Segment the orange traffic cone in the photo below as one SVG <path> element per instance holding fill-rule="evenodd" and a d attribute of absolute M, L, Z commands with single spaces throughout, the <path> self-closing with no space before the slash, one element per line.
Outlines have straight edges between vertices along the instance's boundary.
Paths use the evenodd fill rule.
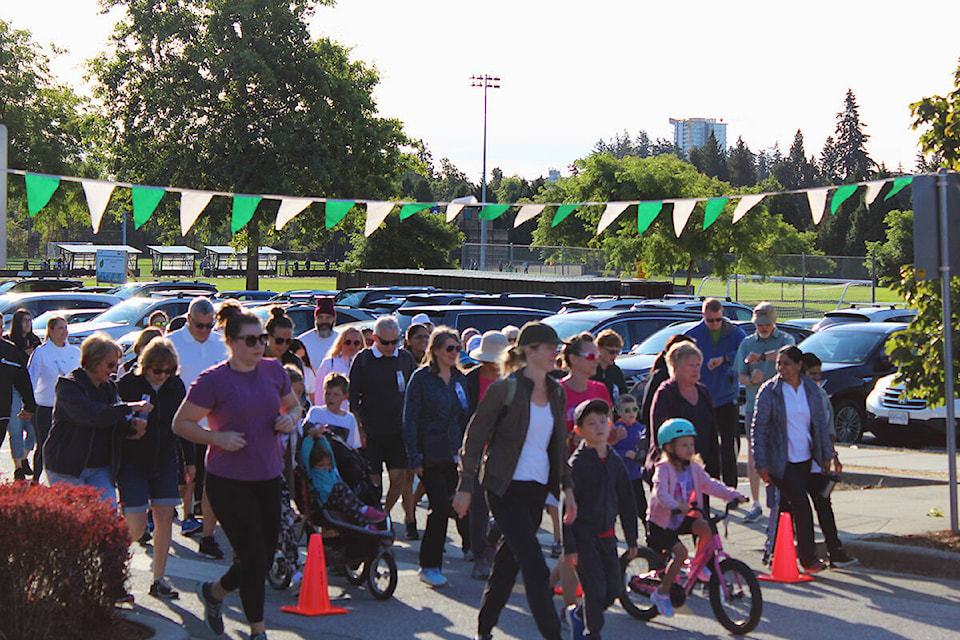
<path fill-rule="evenodd" d="M 578 581 L 575 597 L 579 598 L 583 598 L 583 592 L 581 584 Z M 554 587 L 554 595 L 563 595 L 563 589 L 562 585 L 558 585 Z"/>
<path fill-rule="evenodd" d="M 778 524 L 778 529 L 774 549 L 771 573 L 757 575 L 758 579 L 768 581 L 788 583 L 796 583 L 814 580 L 812 576 L 799 573 L 796 550 L 794 542 L 794 531 L 791 514 L 787 512 L 781 512 Z"/>
<path fill-rule="evenodd" d="M 322 536 L 314 533 L 310 538 L 305 568 L 297 606 L 282 606 L 280 611 L 308 616 L 315 616 L 347 613 L 347 609 L 331 606 L 328 593 L 328 584 Z"/>

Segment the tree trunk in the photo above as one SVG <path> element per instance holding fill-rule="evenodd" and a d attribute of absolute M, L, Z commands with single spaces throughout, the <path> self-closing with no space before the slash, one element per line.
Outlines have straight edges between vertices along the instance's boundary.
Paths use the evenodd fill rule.
<path fill-rule="evenodd" d="M 248 244 L 247 249 L 246 278 L 246 283 L 245 288 L 248 290 L 259 290 L 259 257 L 260 235 L 258 220 L 256 215 L 255 215 L 247 225 Z"/>
<path fill-rule="evenodd" d="M 695 261 L 691 258 L 688 265 L 686 284 L 687 287 L 690 287 L 692 282 L 692 276 L 696 265 Z"/>

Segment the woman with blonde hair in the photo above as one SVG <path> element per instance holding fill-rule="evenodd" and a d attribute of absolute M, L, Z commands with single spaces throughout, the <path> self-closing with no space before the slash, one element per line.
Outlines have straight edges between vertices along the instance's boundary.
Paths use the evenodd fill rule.
<path fill-rule="evenodd" d="M 326 356 L 319 364 L 316 373 L 316 388 L 314 392 L 318 404 L 322 403 L 323 391 L 322 385 L 327 375 L 331 373 L 338 373 L 349 379 L 349 372 L 356 354 L 364 348 L 364 339 L 361 331 L 354 326 L 341 330 Z M 342 409 L 349 410 L 349 401 L 345 399 Z"/>

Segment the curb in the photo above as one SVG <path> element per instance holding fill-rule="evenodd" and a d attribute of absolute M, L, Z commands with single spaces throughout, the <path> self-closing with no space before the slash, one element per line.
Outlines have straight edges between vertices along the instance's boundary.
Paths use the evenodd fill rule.
<path fill-rule="evenodd" d="M 863 487 L 894 488 L 921 486 L 947 485 L 948 481 L 944 479 L 903 475 L 890 475 L 877 472 L 872 472 L 860 470 L 849 470 L 846 466 L 842 474 L 842 482 L 852 485 Z M 738 476 L 742 478 L 747 476 L 747 463 L 740 461 L 738 465 Z"/>
<path fill-rule="evenodd" d="M 187 632 L 182 626 L 163 616 L 153 611 L 137 605 L 133 610 L 120 610 L 121 615 L 127 620 L 145 625 L 153 630 L 154 634 L 150 640 L 189 640 L 190 637 Z"/>
<path fill-rule="evenodd" d="M 859 559 L 862 566 L 894 572 L 920 575 L 930 577 L 956 579 L 960 574 L 960 553 L 889 543 L 883 541 L 888 535 L 856 539 L 848 539 L 844 541 L 844 549 Z"/>

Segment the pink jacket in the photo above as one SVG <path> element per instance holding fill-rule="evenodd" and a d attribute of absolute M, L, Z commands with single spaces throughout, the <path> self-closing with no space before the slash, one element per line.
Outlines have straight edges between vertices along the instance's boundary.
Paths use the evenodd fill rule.
<path fill-rule="evenodd" d="M 669 461 L 663 460 L 656 464 L 653 479 L 652 496 L 648 507 L 647 520 L 665 529 L 669 527 L 672 511 L 678 507 L 682 502 L 688 502 L 685 496 L 681 496 L 677 480 L 677 470 Z M 721 498 L 727 501 L 732 500 L 740 495 L 738 491 L 730 488 L 709 476 L 703 467 L 693 461 L 690 465 L 695 495 L 695 502 L 702 507 L 704 493 Z"/>

